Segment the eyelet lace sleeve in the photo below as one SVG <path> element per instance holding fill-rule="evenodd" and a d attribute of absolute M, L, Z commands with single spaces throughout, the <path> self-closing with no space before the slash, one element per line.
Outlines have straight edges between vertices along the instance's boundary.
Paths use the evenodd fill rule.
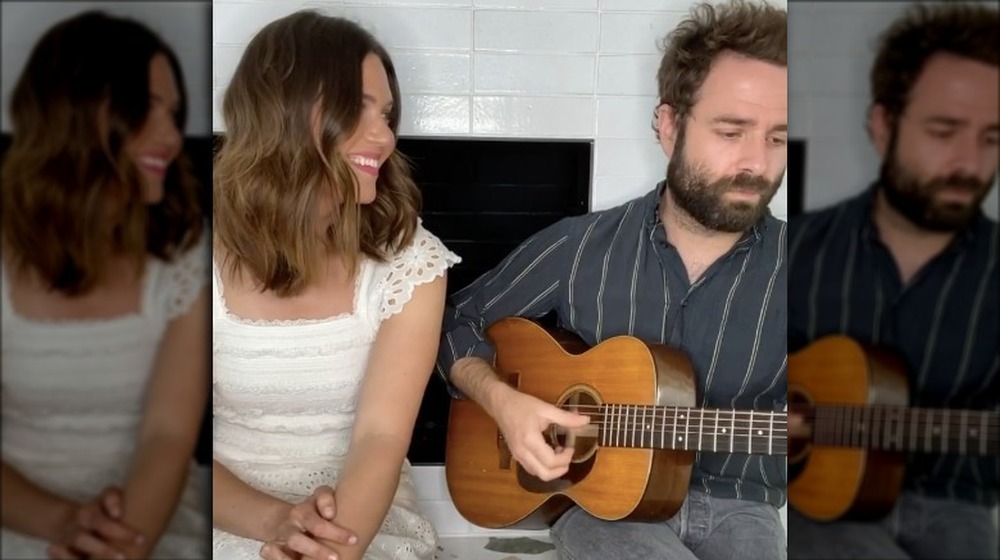
<path fill-rule="evenodd" d="M 382 294 L 377 314 L 380 321 L 398 313 L 411 298 L 415 287 L 421 284 L 429 282 L 444 274 L 449 267 L 461 261 L 460 257 L 451 251 L 435 236 L 420 225 L 410 245 L 384 265 L 386 269 L 379 283 L 377 292 Z"/>
<path fill-rule="evenodd" d="M 173 262 L 167 265 L 167 279 L 165 287 L 169 295 L 166 301 L 166 313 L 168 320 L 175 318 L 186 313 L 197 298 L 210 279 L 211 253 L 210 236 L 204 232 L 196 245 L 180 256 Z"/>

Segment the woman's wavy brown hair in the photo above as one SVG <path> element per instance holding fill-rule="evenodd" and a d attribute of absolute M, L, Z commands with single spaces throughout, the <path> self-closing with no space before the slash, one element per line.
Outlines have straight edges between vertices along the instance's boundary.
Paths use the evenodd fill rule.
<path fill-rule="evenodd" d="M 316 255 L 325 248 L 345 258 L 351 276 L 356 275 L 362 254 L 380 260 L 410 244 L 415 232 L 421 199 L 403 155 L 395 151 L 382 166 L 376 185 L 376 196 L 372 204 L 358 204 L 355 173 L 336 148 L 358 125 L 363 105 L 362 62 L 368 54 L 378 55 L 386 71 L 394 102 L 388 124 L 395 136 L 400 118 L 400 98 L 395 69 L 388 54 L 372 35 L 349 20 L 301 11 L 269 23 L 249 43 L 225 93 L 222 111 L 226 126 L 225 138 L 215 158 L 213 183 L 214 233 L 225 254 L 224 266 L 235 275 L 246 273 L 264 290 L 272 290 L 279 296 L 295 295 L 317 277 Z M 335 200 L 333 223 L 324 239 L 317 235 L 319 202 Z M 319 131 L 318 143 L 310 117 L 318 103 Z"/>
<path fill-rule="evenodd" d="M 727 3 L 716 6 L 706 3 L 698 4 L 691 9 L 690 15 L 662 40 L 661 48 L 664 52 L 657 76 L 659 104 L 666 104 L 673 108 L 675 123 L 683 125 L 696 101 L 696 94 L 704 82 L 716 58 L 725 51 L 781 66 L 787 66 L 787 12 L 765 3 L 753 3 L 741 0 L 732 0 Z M 652 127 L 657 131 L 655 110 Z"/>
<path fill-rule="evenodd" d="M 181 100 L 175 123 L 182 131 L 188 107 L 181 68 L 172 49 L 147 27 L 135 21 L 90 11 L 63 21 L 45 33 L 34 48 L 11 96 L 12 142 L 2 165 L 2 238 L 17 271 L 33 270 L 52 289 L 70 296 L 83 295 L 106 280 L 109 260 L 118 253 L 132 258 L 140 274 L 149 255 L 169 261 L 198 240 L 204 225 L 196 181 L 184 153 L 168 168 L 162 201 L 151 205 L 144 202 L 140 172 L 125 151 L 125 142 L 143 128 L 150 106 L 150 60 L 157 54 L 165 54 L 176 78 Z M 105 113 L 107 126 L 99 125 L 99 113 Z"/>

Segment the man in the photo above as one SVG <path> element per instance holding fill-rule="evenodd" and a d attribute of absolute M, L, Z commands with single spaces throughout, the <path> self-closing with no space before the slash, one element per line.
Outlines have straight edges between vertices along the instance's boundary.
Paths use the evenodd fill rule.
<path fill-rule="evenodd" d="M 1000 366 L 998 323 L 997 225 L 979 210 L 995 180 L 998 161 L 998 19 L 996 9 L 983 5 L 915 6 L 884 33 L 871 74 L 872 100 L 868 117 L 868 133 L 883 162 L 878 180 L 859 196 L 826 209 L 790 221 L 789 350 L 793 352 L 822 336 L 841 332 L 861 342 L 894 349 L 908 369 L 911 405 L 931 408 L 996 409 Z M 789 510 L 789 558 L 996 558 L 997 457 L 915 454 L 908 457 L 903 494 L 887 518 L 874 522 L 843 521 L 822 524 Z"/>
<path fill-rule="evenodd" d="M 572 451 L 550 449 L 540 433 L 553 422 L 572 429 L 584 425 L 588 419 L 519 392 L 500 380 L 491 365 L 495 350 L 484 339 L 483 329 L 504 316 L 538 317 L 554 310 L 559 324 L 592 345 L 617 335 L 628 335 L 682 349 L 691 357 L 697 378 L 698 406 L 744 410 L 781 410 L 786 399 L 785 224 L 769 215 L 768 204 L 780 185 L 786 163 L 787 117 L 786 12 L 766 5 L 735 2 L 722 6 L 700 5 L 668 36 L 658 76 L 660 102 L 653 125 L 668 162 L 667 179 L 646 195 L 618 207 L 560 221 L 527 240 L 494 269 L 454 296 L 438 361 L 458 396 L 475 399 L 497 422 L 515 459 L 529 472 L 546 481 L 566 474 Z M 576 559 L 677 559 L 784 558 L 786 541 L 777 508 L 785 503 L 785 457 L 703 452 L 695 458 L 690 491 L 681 510 L 667 523 L 603 522 L 574 507 L 551 530 L 561 555 Z"/>

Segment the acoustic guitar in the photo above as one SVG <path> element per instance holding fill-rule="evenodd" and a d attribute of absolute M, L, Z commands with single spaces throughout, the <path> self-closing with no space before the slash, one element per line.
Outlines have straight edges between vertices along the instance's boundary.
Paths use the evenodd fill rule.
<path fill-rule="evenodd" d="M 789 355 L 789 410 L 803 414 L 812 433 L 804 438 L 792 433 L 788 455 L 789 473 L 788 499 L 791 506 L 808 518 L 818 521 L 845 519 L 870 520 L 884 517 L 892 508 L 902 488 L 906 452 L 972 455 L 996 455 L 998 451 L 998 412 L 992 411 L 921 408 L 910 407 L 906 370 L 899 358 L 889 351 L 863 345 L 846 336 L 836 335 L 819 339 L 800 351 Z"/>
<path fill-rule="evenodd" d="M 499 320 L 486 331 L 496 348 L 495 368 L 514 388 L 557 406 L 589 416 L 591 424 L 580 430 L 565 430 L 551 425 L 545 436 L 550 445 L 574 449 L 570 470 L 557 480 L 543 481 L 525 471 L 514 459 L 494 420 L 472 400 L 452 400 L 447 434 L 445 463 L 447 484 L 456 509 L 470 522 L 488 528 L 545 528 L 575 503 L 602 520 L 663 520 L 675 515 L 687 493 L 695 451 L 784 455 L 786 451 L 786 413 L 766 411 L 739 411 L 695 408 L 695 380 L 690 360 L 683 351 L 625 336 L 610 338 L 591 348 L 578 339 L 560 331 L 551 332 L 529 320 L 515 317 Z"/>

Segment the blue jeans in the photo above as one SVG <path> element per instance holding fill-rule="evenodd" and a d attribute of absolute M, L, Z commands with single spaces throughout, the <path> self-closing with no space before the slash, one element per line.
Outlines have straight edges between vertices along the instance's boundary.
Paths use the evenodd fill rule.
<path fill-rule="evenodd" d="M 732 499 L 716 498 L 699 491 L 690 491 L 682 507 L 674 517 L 665 522 L 604 521 L 594 517 L 576 506 L 561 517 L 551 529 L 551 536 L 562 560 L 731 560 L 744 558 L 754 560 L 786 559 L 786 544 L 785 531 L 776 508 L 770 504 Z"/>
<path fill-rule="evenodd" d="M 998 559 L 997 525 L 992 508 L 970 503 L 927 497 L 912 493 L 904 492 L 889 515 L 883 520 L 871 522 L 848 522 L 818 523 L 807 519 L 790 508 L 788 512 L 788 557 L 793 560 L 830 559 L 846 559 L 859 560 L 867 558 L 888 559 Z"/>

